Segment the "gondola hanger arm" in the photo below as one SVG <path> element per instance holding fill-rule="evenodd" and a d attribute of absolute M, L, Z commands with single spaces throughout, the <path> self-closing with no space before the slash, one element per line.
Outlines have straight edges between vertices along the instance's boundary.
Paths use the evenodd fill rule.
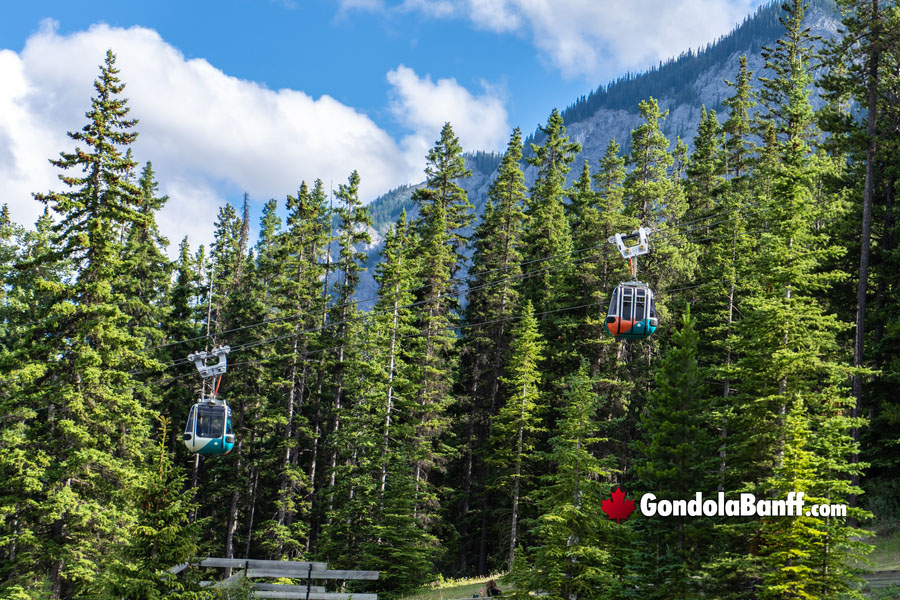
<path fill-rule="evenodd" d="M 617 233 L 608 238 L 609 243 L 615 244 L 625 260 L 630 261 L 638 256 L 649 253 L 649 236 L 651 232 L 650 228 L 641 227 L 629 234 L 625 234 Z M 638 243 L 631 245 L 626 245 L 626 240 L 630 241 L 636 239 Z"/>
<path fill-rule="evenodd" d="M 190 354 L 187 358 L 194 363 L 200 373 L 201 377 L 205 379 L 224 374 L 227 370 L 227 355 L 230 351 L 230 347 L 226 345 L 214 348 L 210 351 L 201 351 Z M 217 363 L 210 365 L 206 363 L 207 359 L 218 359 Z"/>

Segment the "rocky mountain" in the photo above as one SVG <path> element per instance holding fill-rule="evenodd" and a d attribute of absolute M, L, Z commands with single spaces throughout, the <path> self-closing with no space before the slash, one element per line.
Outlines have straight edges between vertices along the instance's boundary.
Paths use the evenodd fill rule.
<path fill-rule="evenodd" d="M 687 51 L 643 73 L 627 74 L 579 99 L 563 111 L 568 136 L 582 145 L 582 152 L 573 164 L 570 179 L 578 177 L 583 159 L 595 167 L 611 139 L 615 139 L 627 154 L 632 130 L 640 124 L 638 103 L 652 96 L 659 101 L 661 109 L 670 111 L 661 128 L 674 146 L 676 139 L 681 138 L 690 148 L 700 119 L 701 107 L 716 111 L 722 123 L 728 115 L 721 102 L 734 93 L 725 82 L 735 80 L 740 57 L 746 54 L 755 84 L 765 70 L 761 51 L 764 46 L 774 46 L 784 29 L 779 20 L 782 13 L 780 1 L 760 8 L 730 33 L 701 49 Z M 367 250 L 369 261 L 358 294 L 359 299 L 373 298 L 378 290 L 372 273 L 380 257 L 381 237 L 405 209 L 409 217 L 416 216 L 411 194 L 418 186 L 402 186 L 374 200 L 370 205 L 374 218 L 373 243 Z M 474 175 L 461 183 L 480 216 L 485 205 L 488 190 L 500 161 L 500 154 L 476 152 L 466 155 L 467 165 Z M 821 43 L 836 36 L 840 25 L 839 15 L 833 0 L 812 0 L 804 19 L 812 35 L 822 38 Z M 526 156 L 532 143 L 541 144 L 541 132 L 537 131 L 525 139 Z M 527 166 L 525 173 L 527 183 L 533 182 L 536 169 Z M 369 308 L 373 302 L 364 302 L 361 307 Z M 814 96 L 813 103 L 816 107 L 820 103 Z"/>

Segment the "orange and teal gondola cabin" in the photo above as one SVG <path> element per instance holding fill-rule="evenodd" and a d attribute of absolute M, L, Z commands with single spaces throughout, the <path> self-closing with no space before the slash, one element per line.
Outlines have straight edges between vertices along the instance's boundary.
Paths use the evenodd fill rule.
<path fill-rule="evenodd" d="M 231 411 L 227 404 L 221 401 L 201 401 L 194 405 L 189 414 L 188 421 L 183 436 L 184 443 L 191 452 L 207 455 L 221 455 L 226 454 L 232 450 L 235 444 L 235 438 L 232 427 Z"/>
<path fill-rule="evenodd" d="M 617 339 L 646 339 L 655 332 L 658 326 L 658 320 L 656 315 L 654 295 L 648 286 L 639 281 L 621 282 L 614 291 L 611 299 L 605 325 L 607 331 Z"/>

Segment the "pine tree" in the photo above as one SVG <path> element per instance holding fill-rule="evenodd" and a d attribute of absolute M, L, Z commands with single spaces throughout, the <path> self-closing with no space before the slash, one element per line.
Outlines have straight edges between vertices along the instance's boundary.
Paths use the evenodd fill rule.
<path fill-rule="evenodd" d="M 416 372 L 413 377 L 418 405 L 420 447 L 414 468 L 416 481 L 416 513 L 427 525 L 436 511 L 438 499 L 429 479 L 431 470 L 436 467 L 443 468 L 445 456 L 440 440 L 447 427 L 447 408 L 450 403 L 451 378 L 454 368 L 452 354 L 455 338 L 449 328 L 455 322 L 456 284 L 453 278 L 463 261 L 459 253 L 465 242 L 461 230 L 471 222 L 471 206 L 465 192 L 457 182 L 471 174 L 465 167 L 462 150 L 448 122 L 441 131 L 441 136 L 427 156 L 426 185 L 412 194 L 420 215 L 413 228 L 418 241 L 418 260 L 417 279 L 421 286 L 417 294 L 419 327 L 423 334 Z"/>
<path fill-rule="evenodd" d="M 531 534 L 535 542 L 527 568 L 513 572 L 517 590 L 539 590 L 552 598 L 563 600 L 605 598 L 617 585 L 611 559 L 617 534 L 613 529 L 616 525 L 606 518 L 601 509 L 601 498 L 610 496 L 611 488 L 608 481 L 612 461 L 607 458 L 599 458 L 592 453 L 601 441 L 596 432 L 599 398 L 592 390 L 596 382 L 590 379 L 586 362 L 582 362 L 579 372 L 569 378 L 562 417 L 556 427 L 557 434 L 550 440 L 551 450 L 548 457 L 554 467 L 552 473 L 542 478 L 542 486 L 535 494 L 540 515 L 533 526 Z"/>
<path fill-rule="evenodd" d="M 173 566 L 191 561 L 197 556 L 201 523 L 189 520 L 195 507 L 193 489 L 185 489 L 185 475 L 173 465 L 165 434 L 170 428 L 165 418 L 160 418 L 162 432 L 158 444 L 155 469 L 148 470 L 144 478 L 136 487 L 136 496 L 128 500 L 138 505 L 137 517 L 129 533 L 129 540 L 118 552 L 109 568 L 105 592 L 115 597 L 124 597 L 144 600 L 194 598 L 199 591 L 199 582 L 179 580 L 170 570 Z"/>
<path fill-rule="evenodd" d="M 571 259 L 572 243 L 569 225 L 565 215 L 564 202 L 566 190 L 566 178 L 576 154 L 582 150 L 580 144 L 569 141 L 562 117 L 555 108 L 549 117 L 546 125 L 539 128 L 544 143 L 540 146 L 533 144 L 531 148 L 533 155 L 527 159 L 529 165 L 536 167 L 537 172 L 526 207 L 527 224 L 525 233 L 523 258 L 531 264 L 529 270 L 535 273 L 526 277 L 523 282 L 523 297 L 531 301 L 537 313 L 542 313 L 559 307 L 559 299 L 565 296 L 568 283 L 568 263 Z M 542 334 L 548 339 L 556 339 L 562 335 L 555 316 L 541 319 Z"/>
<path fill-rule="evenodd" d="M 493 450 L 488 462 L 495 470 L 497 480 L 495 485 L 509 495 L 511 504 L 509 536 L 508 567 L 513 567 L 519 532 L 520 502 L 531 481 L 531 464 L 536 458 L 536 436 L 544 431 L 541 412 L 546 409 L 542 406 L 540 386 L 541 374 L 539 366 L 543 346 L 531 303 L 526 301 L 519 320 L 514 329 L 506 377 L 500 378 L 506 389 L 506 402 L 493 420 L 491 444 Z"/>
<path fill-rule="evenodd" d="M 710 476 L 716 459 L 716 440 L 707 423 L 709 401 L 697 359 L 698 338 L 688 308 L 683 315 L 680 329 L 671 336 L 673 344 L 659 365 L 655 377 L 656 387 L 650 394 L 642 419 L 643 431 L 638 445 L 640 458 L 636 469 L 640 485 L 659 499 L 689 499 L 697 491 L 714 489 Z M 642 534 L 653 543 L 639 562 L 647 569 L 644 575 L 654 597 L 665 598 L 671 597 L 686 598 L 697 597 L 696 581 L 692 577 L 710 551 L 711 524 L 707 518 L 673 517 L 668 519 L 642 521 Z"/>
<path fill-rule="evenodd" d="M 44 307 L 42 333 L 58 360 L 32 363 L 42 374 L 19 392 L 19 402 L 33 410 L 46 411 L 43 418 L 29 423 L 29 444 L 42 446 L 45 461 L 32 532 L 34 542 L 43 549 L 39 559 L 15 565 L 19 575 L 38 583 L 46 576 L 51 599 L 90 593 L 97 588 L 106 553 L 115 546 L 135 515 L 127 500 L 146 468 L 149 411 L 134 395 L 128 371 L 135 363 L 143 341 L 128 332 L 122 297 L 114 292 L 113 284 L 121 269 L 121 243 L 114 234 L 143 220 L 137 210 L 142 195 L 128 177 L 135 164 L 122 150 L 134 141 L 136 120 L 130 119 L 113 53 L 109 51 L 94 85 L 96 92 L 85 128 L 69 135 L 73 140 L 86 145 L 51 162 L 64 171 L 81 170 L 85 176 L 59 175 L 69 191 L 35 195 L 61 218 L 53 227 L 62 255 L 77 267 L 77 276 L 55 303 Z"/>
<path fill-rule="evenodd" d="M 460 343 L 459 386 L 463 399 L 457 407 L 461 439 L 466 439 L 457 476 L 463 479 L 457 525 L 461 537 L 459 552 L 461 568 L 473 557 L 472 547 L 477 539 L 477 572 L 487 573 L 488 520 L 483 516 L 494 507 L 493 496 L 485 487 L 487 475 L 484 459 L 490 434 L 490 422 L 500 406 L 500 380 L 508 355 L 510 340 L 510 328 L 507 319 L 513 315 L 518 304 L 523 244 L 525 185 L 521 168 L 522 152 L 521 133 L 517 128 L 513 133 L 495 179 L 489 190 L 489 199 L 481 222 L 474 234 L 474 252 L 470 271 L 464 329 Z M 472 511 L 475 503 L 479 504 L 477 511 Z"/>

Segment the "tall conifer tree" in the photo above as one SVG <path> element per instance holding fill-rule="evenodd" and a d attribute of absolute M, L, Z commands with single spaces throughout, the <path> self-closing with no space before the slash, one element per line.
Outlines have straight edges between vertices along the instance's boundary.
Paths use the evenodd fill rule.
<path fill-rule="evenodd" d="M 64 598 L 95 592 L 105 553 L 112 549 L 135 515 L 128 499 L 147 466 L 150 411 L 134 396 L 128 372 L 137 362 L 142 340 L 128 333 L 123 298 L 115 293 L 113 285 L 121 267 L 121 244 L 114 234 L 142 221 L 138 209 L 142 193 L 128 178 L 135 165 L 124 150 L 136 139 L 135 120 L 131 119 L 112 51 L 108 51 L 94 86 L 96 92 L 85 128 L 69 135 L 79 145 L 74 152 L 64 152 L 52 163 L 64 171 L 59 177 L 69 190 L 35 195 L 61 218 L 53 228 L 60 245 L 60 253 L 76 266 L 78 275 L 56 302 L 44 307 L 43 334 L 58 359 L 33 364 L 42 374 L 20 392 L 20 403 L 44 413 L 41 419 L 31 421 L 30 444 L 42 446 L 46 459 L 32 535 L 45 550 L 37 560 L 17 564 L 20 575 L 32 574 L 34 585 L 47 578 L 50 598 Z M 79 169 L 84 176 L 68 174 Z"/>

